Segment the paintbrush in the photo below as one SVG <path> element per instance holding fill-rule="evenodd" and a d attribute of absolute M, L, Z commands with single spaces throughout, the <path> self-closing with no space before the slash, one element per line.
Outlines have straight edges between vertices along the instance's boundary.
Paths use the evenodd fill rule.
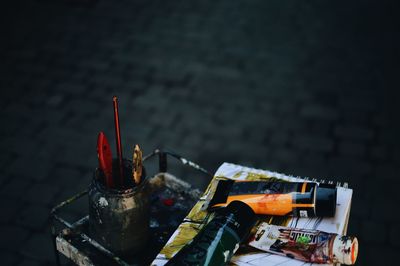
<path fill-rule="evenodd" d="M 118 100 L 116 96 L 113 97 L 114 117 L 115 132 L 116 140 L 116 146 L 118 162 L 120 178 L 120 187 L 122 188 L 124 184 L 123 162 L 123 158 L 121 140 L 120 126 L 119 121 L 118 104 Z"/>
<path fill-rule="evenodd" d="M 137 185 L 141 182 L 142 170 L 142 152 L 138 144 L 136 144 L 134 148 L 133 157 L 132 163 L 133 161 L 132 173 L 133 179 L 136 185 Z"/>
<path fill-rule="evenodd" d="M 114 186 L 113 182 L 112 169 L 112 154 L 111 150 L 110 145 L 104 133 L 101 131 L 98 136 L 97 143 L 97 152 L 100 170 L 104 173 L 105 179 L 105 183 L 107 188 L 113 188 Z"/>

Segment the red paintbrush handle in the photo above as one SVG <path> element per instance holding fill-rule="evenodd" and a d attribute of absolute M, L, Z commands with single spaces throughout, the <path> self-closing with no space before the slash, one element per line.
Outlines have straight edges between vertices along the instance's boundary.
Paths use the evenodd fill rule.
<path fill-rule="evenodd" d="M 114 96 L 113 99 L 114 115 L 115 131 L 116 139 L 116 143 L 117 155 L 119 164 L 120 176 L 120 186 L 122 187 L 124 182 L 123 181 L 123 175 L 124 177 L 123 168 L 123 162 L 122 147 L 121 142 L 120 127 L 119 123 L 118 104 L 118 100 L 116 96 Z"/>
<path fill-rule="evenodd" d="M 99 163 L 99 167 L 103 172 L 105 176 L 105 183 L 108 188 L 112 188 L 114 187 L 112 174 L 112 157 L 111 148 L 109 143 L 104 133 L 100 132 L 98 136 L 97 143 L 97 151 Z"/>

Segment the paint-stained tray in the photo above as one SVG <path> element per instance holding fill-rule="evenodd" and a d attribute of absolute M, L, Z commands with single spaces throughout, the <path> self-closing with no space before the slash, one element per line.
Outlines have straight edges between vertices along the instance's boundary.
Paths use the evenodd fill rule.
<path fill-rule="evenodd" d="M 166 155 L 170 155 L 178 159 L 184 164 L 188 165 L 208 175 L 208 172 L 196 164 L 173 153 L 156 151 L 144 158 L 145 160 L 156 155 L 159 155 L 159 168 L 160 172 L 150 179 L 148 183 L 149 187 L 149 198 L 151 203 L 150 220 L 150 239 L 144 251 L 139 254 L 133 255 L 129 257 L 120 258 L 102 246 L 91 238 L 88 228 L 89 216 L 85 216 L 73 223 L 69 223 L 59 215 L 60 210 L 78 199 L 87 195 L 87 191 L 84 191 L 74 196 L 70 199 L 56 206 L 51 212 L 52 223 L 51 227 L 57 265 L 61 265 L 59 254 L 62 254 L 77 265 L 149 265 L 167 241 L 178 226 L 181 221 L 187 214 L 200 197 L 201 191 L 194 188 L 188 183 L 167 172 L 167 166 Z M 57 231 L 55 222 L 59 222 L 64 227 Z"/>

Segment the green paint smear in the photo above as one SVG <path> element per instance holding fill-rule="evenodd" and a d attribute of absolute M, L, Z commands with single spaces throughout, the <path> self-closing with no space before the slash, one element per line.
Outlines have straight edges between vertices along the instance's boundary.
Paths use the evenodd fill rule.
<path fill-rule="evenodd" d="M 298 238 L 296 242 L 300 244 L 307 245 L 309 242 L 310 244 L 311 238 L 308 236 L 302 236 L 298 237 Z"/>

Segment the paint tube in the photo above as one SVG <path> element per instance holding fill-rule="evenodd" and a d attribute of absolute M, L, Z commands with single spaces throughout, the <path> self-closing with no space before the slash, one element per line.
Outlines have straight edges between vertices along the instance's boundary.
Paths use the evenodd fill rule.
<path fill-rule="evenodd" d="M 249 205 L 256 214 L 267 215 L 276 215 L 280 216 L 289 215 L 299 217 L 334 217 L 336 209 L 336 186 L 329 184 L 320 184 L 313 182 L 292 182 L 258 181 L 247 181 L 219 180 L 215 193 L 209 204 L 209 208 L 221 207 L 225 206 L 231 202 L 237 200 L 241 201 Z"/>
<path fill-rule="evenodd" d="M 258 228 L 257 232 L 249 242 L 249 245 L 261 250 L 300 260 L 313 263 L 339 263 L 349 265 L 353 265 L 356 260 L 358 252 L 358 242 L 356 237 L 347 236 L 324 232 L 316 230 L 310 230 L 293 228 L 271 225 L 267 223 L 262 223 Z"/>
<path fill-rule="evenodd" d="M 255 225 L 256 217 L 252 209 L 245 204 L 239 201 L 233 201 L 225 208 L 221 212 L 217 213 L 213 219 L 201 229 L 192 241 L 181 249 L 166 265 L 194 265 L 198 266 L 207 265 L 226 265 L 239 247 L 240 243 L 247 237 L 252 227 Z"/>

